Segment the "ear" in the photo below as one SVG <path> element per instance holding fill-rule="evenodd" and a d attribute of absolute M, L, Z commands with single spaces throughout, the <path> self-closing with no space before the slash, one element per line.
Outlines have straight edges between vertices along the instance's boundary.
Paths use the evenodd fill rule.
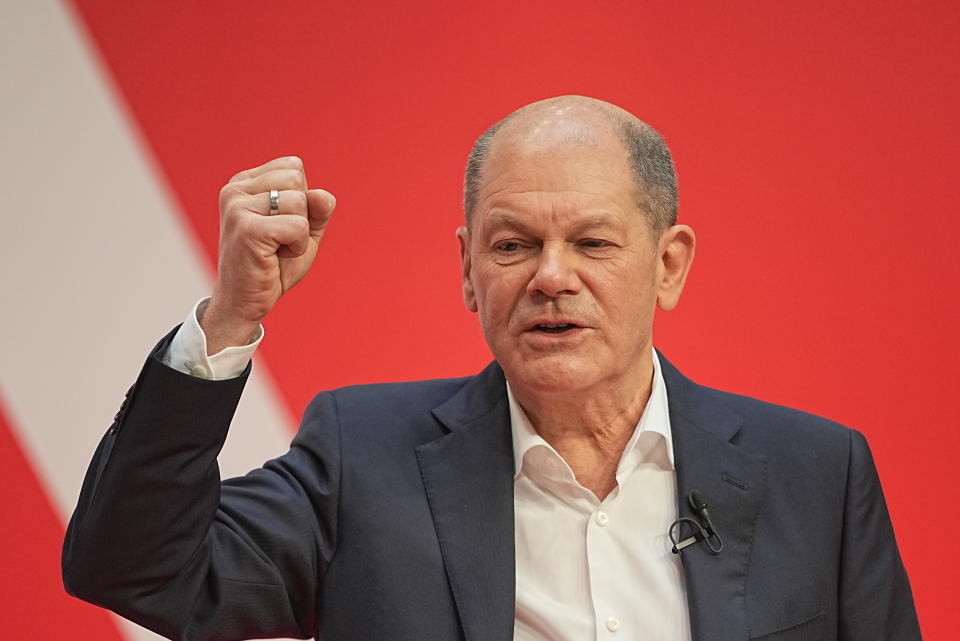
<path fill-rule="evenodd" d="M 658 266 L 657 303 L 661 310 L 670 311 L 677 305 L 684 288 L 686 279 L 694 258 L 696 241 L 693 229 L 686 225 L 674 225 L 663 232 L 658 243 Z"/>
<path fill-rule="evenodd" d="M 475 293 L 471 279 L 472 260 L 471 260 L 469 232 L 466 227 L 461 226 L 457 229 L 456 234 L 459 245 L 461 264 L 462 290 L 464 302 L 469 311 L 474 312 L 478 311 Z"/>

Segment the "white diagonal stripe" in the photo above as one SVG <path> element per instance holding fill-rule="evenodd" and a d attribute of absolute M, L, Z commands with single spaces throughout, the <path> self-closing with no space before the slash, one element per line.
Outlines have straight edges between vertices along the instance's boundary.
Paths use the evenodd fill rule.
<path fill-rule="evenodd" d="M 88 459 L 151 346 L 211 287 L 197 247 L 117 100 L 69 9 L 54 0 L 0 2 L 0 81 L 3 87 L 0 126 L 0 189 L 7 207 L 0 219 L 0 286 L 4 299 L 0 352 L 0 381 L 15 432 L 41 475 L 40 479 L 64 521 L 72 511 Z M 225 477 L 241 473 L 286 450 L 290 419 L 279 403 L 261 363 L 255 369 L 220 461 Z M 160 638 L 141 628 L 124 622 L 125 636 L 139 641 Z"/>

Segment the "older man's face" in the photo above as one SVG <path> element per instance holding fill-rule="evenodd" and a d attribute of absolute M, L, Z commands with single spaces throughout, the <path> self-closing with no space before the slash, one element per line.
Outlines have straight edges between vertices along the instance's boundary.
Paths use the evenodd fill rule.
<path fill-rule="evenodd" d="M 623 145 L 612 133 L 590 143 L 525 138 L 511 143 L 496 141 L 488 158 L 469 230 L 460 232 L 464 273 L 464 295 L 468 308 L 479 313 L 484 336 L 512 384 L 544 392 L 573 392 L 649 372 L 652 324 L 662 272 L 658 246 L 644 214 L 637 210 L 632 176 Z"/>

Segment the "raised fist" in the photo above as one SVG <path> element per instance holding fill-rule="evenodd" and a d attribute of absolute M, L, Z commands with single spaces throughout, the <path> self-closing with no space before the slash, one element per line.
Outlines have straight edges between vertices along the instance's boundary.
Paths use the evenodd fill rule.
<path fill-rule="evenodd" d="M 220 232 L 217 280 L 211 300 L 200 322 L 207 337 L 207 354 L 213 354 L 228 346 L 246 344 L 281 295 L 302 279 L 314 261 L 319 243 L 336 204 L 334 196 L 323 189 L 308 189 L 302 161 L 297 157 L 284 157 L 236 174 L 220 191 Z M 275 198 L 271 198 L 271 190 L 276 190 Z"/>

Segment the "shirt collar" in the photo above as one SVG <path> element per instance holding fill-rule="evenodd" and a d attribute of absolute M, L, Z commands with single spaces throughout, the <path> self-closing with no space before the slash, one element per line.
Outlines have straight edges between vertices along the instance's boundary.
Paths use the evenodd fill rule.
<path fill-rule="evenodd" d="M 666 386 L 663 378 L 662 371 L 656 350 L 652 350 L 653 374 L 650 396 L 639 421 L 623 452 L 617 474 L 618 479 L 632 471 L 637 465 L 645 460 L 661 439 L 647 437 L 643 434 L 658 434 L 665 445 L 666 459 L 663 463 L 670 469 L 674 470 L 674 455 Z M 515 464 L 515 478 L 520 475 L 527 452 L 535 448 L 546 448 L 560 458 L 553 448 L 536 432 L 523 409 L 516 400 L 507 380 L 506 385 L 509 405 Z M 645 448 L 639 445 L 643 439 L 646 444 Z"/>

